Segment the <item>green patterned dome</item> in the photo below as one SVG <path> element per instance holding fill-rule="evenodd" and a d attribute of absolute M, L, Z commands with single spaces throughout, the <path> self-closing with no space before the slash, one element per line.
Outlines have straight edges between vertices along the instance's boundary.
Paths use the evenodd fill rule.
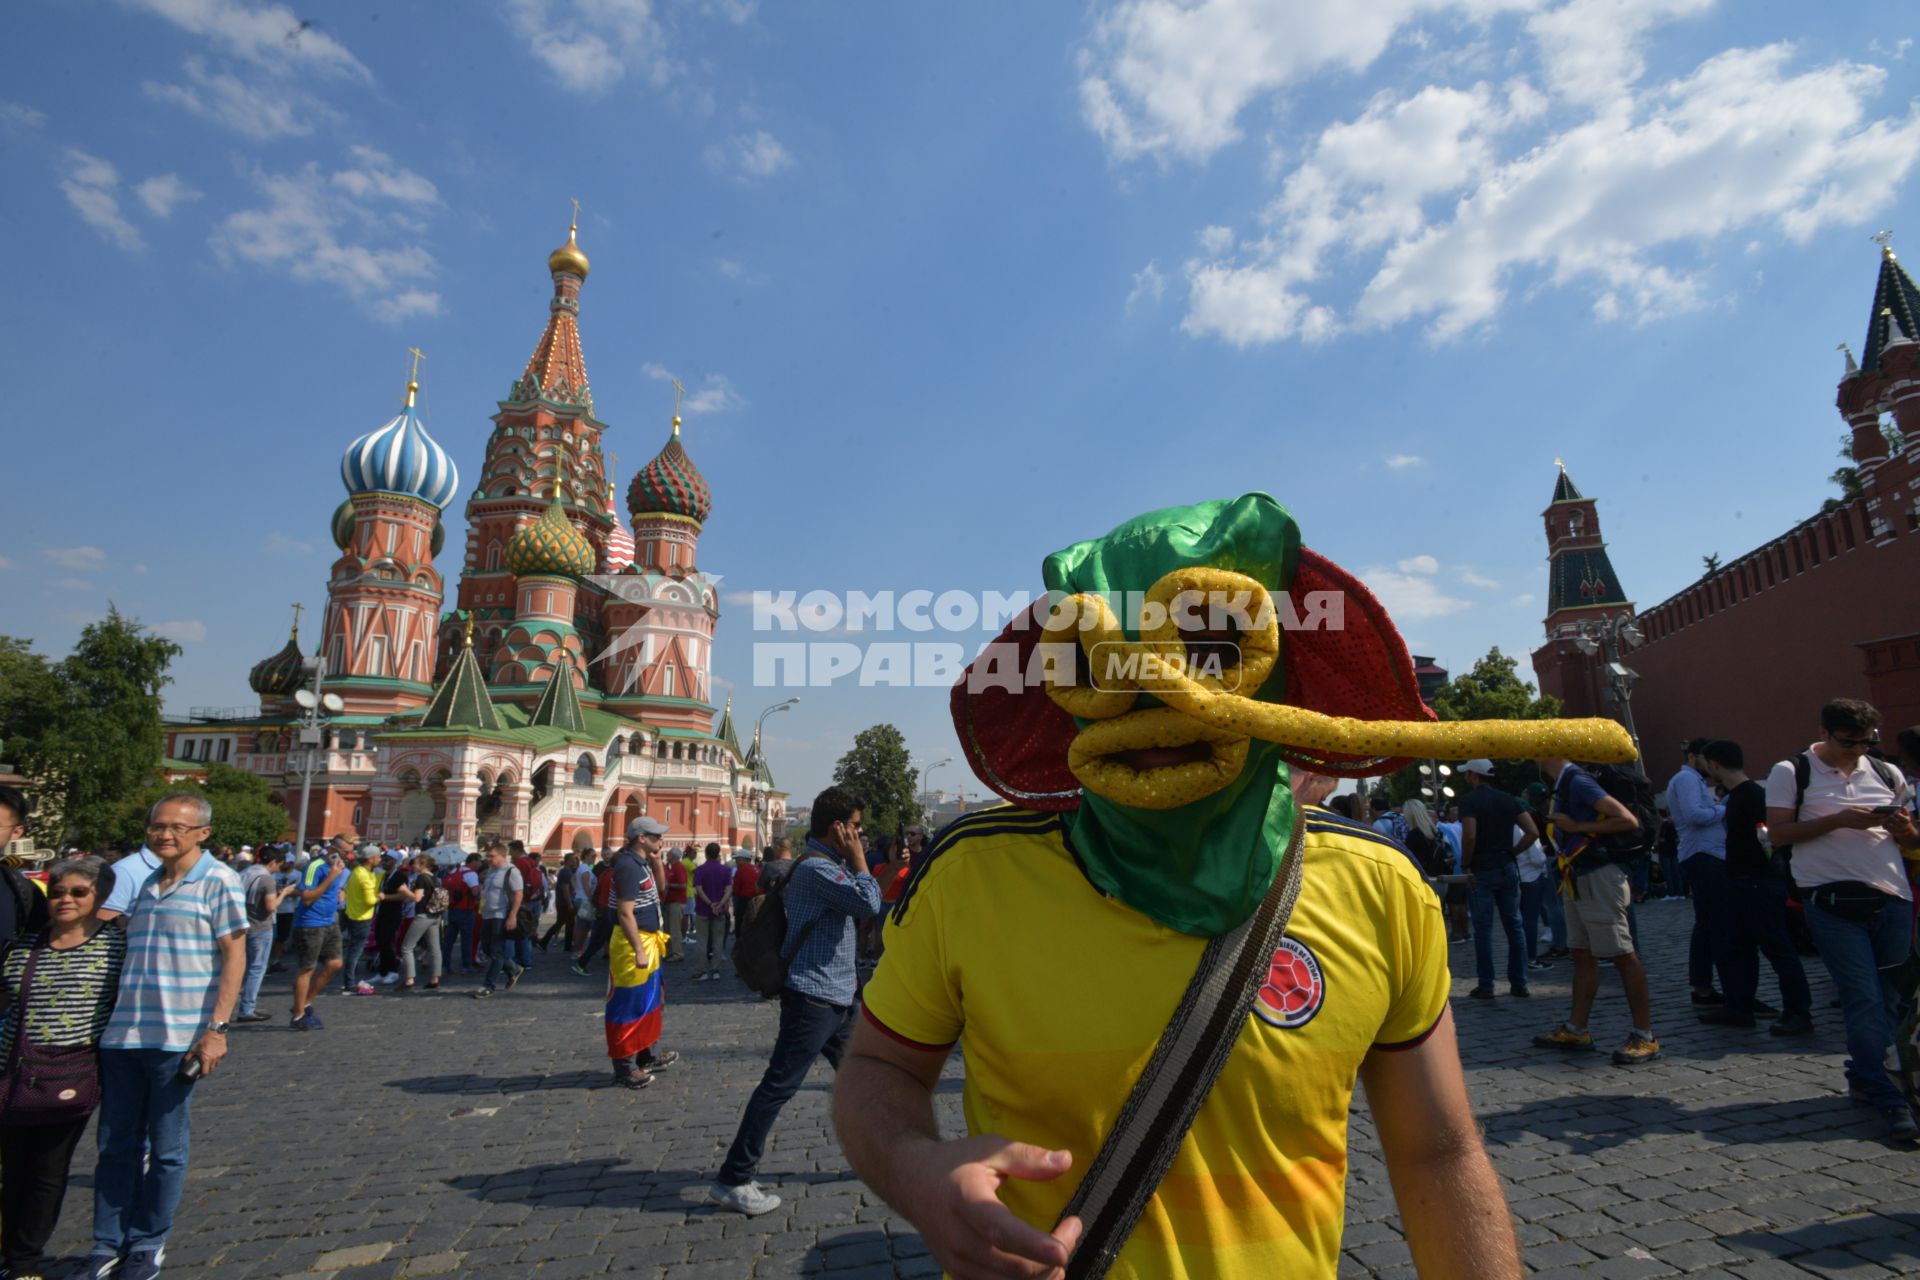
<path fill-rule="evenodd" d="M 634 477 L 628 493 L 629 512 L 636 521 L 648 515 L 671 514 L 703 523 L 711 512 L 712 500 L 709 486 L 682 446 L 679 436 L 680 419 L 673 418 L 673 435 L 661 452 Z"/>
<path fill-rule="evenodd" d="M 266 697 L 286 697 L 307 684 L 308 676 L 305 666 L 305 658 L 300 649 L 296 634 L 291 634 L 281 651 L 255 665 L 250 672 L 249 683 L 254 692 Z"/>
<path fill-rule="evenodd" d="M 334 513 L 331 522 L 331 530 L 334 541 L 340 549 L 345 550 L 351 542 L 355 519 L 355 513 L 351 498 L 341 501 Z"/>
<path fill-rule="evenodd" d="M 595 568 L 596 556 L 592 545 L 570 522 L 558 496 L 538 520 L 522 529 L 509 540 L 505 549 L 505 564 L 517 577 L 537 574 L 578 577 L 590 575 Z"/>

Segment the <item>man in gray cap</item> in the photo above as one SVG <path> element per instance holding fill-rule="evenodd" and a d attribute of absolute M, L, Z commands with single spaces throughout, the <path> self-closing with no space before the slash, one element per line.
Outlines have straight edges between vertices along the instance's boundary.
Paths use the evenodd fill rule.
<path fill-rule="evenodd" d="M 668 949 L 658 889 L 660 881 L 659 841 L 669 828 L 644 814 L 628 823 L 626 844 L 612 860 L 612 889 L 609 905 L 616 926 L 608 948 L 609 988 L 605 1012 L 605 1031 L 616 1085 L 636 1090 L 651 1084 L 653 1073 L 677 1061 L 677 1053 L 657 1049 L 664 1013 L 664 988 L 661 970 Z"/>

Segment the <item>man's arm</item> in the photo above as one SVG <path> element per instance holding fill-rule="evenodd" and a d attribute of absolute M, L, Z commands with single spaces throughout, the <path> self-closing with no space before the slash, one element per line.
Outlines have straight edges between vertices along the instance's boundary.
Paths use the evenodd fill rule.
<path fill-rule="evenodd" d="M 616 900 L 618 925 L 632 948 L 635 956 L 640 957 L 645 955 L 635 913 L 635 902 L 626 900 Z"/>
<path fill-rule="evenodd" d="M 1768 806 L 1766 811 L 1769 839 L 1775 845 L 1796 844 L 1843 829 L 1869 830 L 1882 825 L 1884 820 L 1875 816 L 1869 808 L 1850 808 L 1808 819 L 1795 819 L 1793 809 Z"/>
<path fill-rule="evenodd" d="M 1403 1051 L 1373 1050 L 1363 1062 L 1361 1074 L 1416 1269 L 1426 1280 L 1505 1280 L 1523 1275 L 1516 1236 L 1499 1179 L 1485 1151 L 1468 1099 L 1450 1010 L 1423 1043 Z"/>
<path fill-rule="evenodd" d="M 931 1096 L 949 1050 L 912 1048 L 883 1034 L 862 1015 L 834 1083 L 833 1121 L 854 1172 L 921 1231 L 935 1259 L 957 1280 L 991 1277 L 1056 1280 L 1082 1230 L 1079 1219 L 1069 1219 L 1049 1234 L 1020 1221 L 997 1197 L 998 1188 L 1008 1179 L 1052 1180 L 1071 1168 L 1071 1155 L 991 1135 L 940 1141 Z"/>
<path fill-rule="evenodd" d="M 299 895 L 302 905 L 311 905 L 325 895 L 346 871 L 345 864 L 335 867 L 320 885 L 310 889 L 303 889 Z"/>
<path fill-rule="evenodd" d="M 1461 819 L 1461 856 L 1463 864 L 1470 864 L 1476 846 L 1477 832 L 1477 819 L 1464 814 Z"/>
<path fill-rule="evenodd" d="M 1602 796 L 1596 800 L 1596 818 L 1590 821 L 1579 821 L 1564 813 L 1554 813 L 1550 819 L 1561 829 L 1590 836 L 1608 835 L 1638 829 L 1638 821 L 1621 801 L 1609 796 Z"/>
<path fill-rule="evenodd" d="M 1514 849 L 1516 856 L 1533 847 L 1540 839 L 1539 829 L 1531 812 L 1523 808 L 1517 817 L 1516 824 L 1521 828 L 1525 837 Z"/>
<path fill-rule="evenodd" d="M 215 944 L 220 954 L 220 974 L 210 1023 L 224 1023 L 228 1021 L 237 1002 L 245 975 L 246 963 L 246 932 L 244 928 L 217 939 Z M 204 1075 L 211 1075 L 227 1052 L 226 1035 L 205 1028 L 189 1052 L 201 1060 Z"/>
<path fill-rule="evenodd" d="M 1724 806 L 1714 803 L 1708 791 L 1706 782 L 1689 768 L 1676 777 L 1679 785 L 1669 787 L 1668 795 L 1669 807 L 1676 823 L 1696 830 L 1717 826 L 1724 816 Z"/>

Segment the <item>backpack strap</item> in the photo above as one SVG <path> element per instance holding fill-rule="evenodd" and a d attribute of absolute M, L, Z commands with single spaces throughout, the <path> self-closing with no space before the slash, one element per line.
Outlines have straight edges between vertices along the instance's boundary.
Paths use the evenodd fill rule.
<path fill-rule="evenodd" d="M 1303 880 L 1303 822 L 1296 822 L 1281 871 L 1254 913 L 1232 931 L 1212 939 L 1143 1072 L 1061 1218 L 1080 1216 L 1085 1229 L 1066 1267 L 1066 1280 L 1099 1280 L 1107 1274 L 1171 1164 L 1239 1038 L 1299 896 Z"/>
<path fill-rule="evenodd" d="M 1795 792 L 1794 811 L 1795 819 L 1798 820 L 1805 793 L 1811 782 L 1811 763 L 1809 751 L 1802 750 L 1793 757 L 1796 788 Z"/>

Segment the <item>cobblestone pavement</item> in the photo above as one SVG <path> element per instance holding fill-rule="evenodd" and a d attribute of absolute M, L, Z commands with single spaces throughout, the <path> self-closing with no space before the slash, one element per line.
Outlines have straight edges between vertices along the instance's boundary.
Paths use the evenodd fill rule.
<path fill-rule="evenodd" d="M 326 1031 L 299 1035 L 285 1029 L 287 979 L 272 977 L 261 1004 L 281 1020 L 236 1032 L 229 1061 L 196 1097 L 193 1165 L 165 1271 L 170 1280 L 296 1277 L 372 1280 L 441 1275 L 484 1280 L 557 1280 L 614 1273 L 692 1280 L 819 1274 L 916 1277 L 938 1273 L 919 1237 L 848 1174 L 827 1120 L 830 1074 L 823 1065 L 781 1118 L 762 1175 L 785 1199 L 777 1212 L 751 1221 L 704 1205 L 705 1190 L 762 1067 L 777 1012 L 732 981 L 693 985 L 672 966 L 667 1042 L 683 1060 L 641 1094 L 610 1089 L 599 1024 L 600 983 L 566 974 L 557 955 L 543 957 L 518 989 L 484 1004 L 467 998 L 473 980 L 454 980 L 440 993 L 321 1001 Z M 1683 986 L 1687 907 L 1661 903 L 1641 908 L 1666 1059 L 1637 1071 L 1612 1067 L 1603 1053 L 1571 1059 L 1530 1048 L 1530 1037 L 1566 1013 L 1567 967 L 1536 975 L 1533 1000 L 1456 1001 L 1473 1098 L 1508 1188 L 1530 1263 L 1543 1275 L 1660 1276 L 1920 1275 L 1920 1154 L 1891 1150 L 1878 1139 L 1877 1116 L 1850 1107 L 1840 1088 L 1839 1019 L 1821 966 L 1811 963 L 1819 1036 L 1795 1042 L 1697 1024 Z M 1413 1274 L 1364 1102 L 1356 1100 L 1343 1276 Z M 91 1137 L 75 1161 L 75 1180 L 55 1246 L 74 1259 L 85 1253 L 91 1201 Z M 1604 987 L 1593 1025 L 1606 1041 L 1627 1029 L 1618 983 Z M 942 1122 L 959 1131 L 958 1066 L 940 1086 Z M 1473 967 L 1469 946 L 1453 947 L 1455 972 Z"/>

